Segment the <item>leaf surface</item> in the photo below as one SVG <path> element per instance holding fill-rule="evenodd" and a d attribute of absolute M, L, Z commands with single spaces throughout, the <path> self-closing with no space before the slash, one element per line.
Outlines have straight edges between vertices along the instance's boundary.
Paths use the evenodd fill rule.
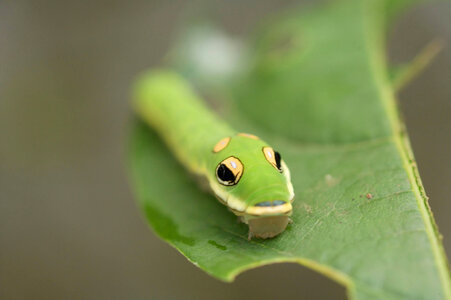
<path fill-rule="evenodd" d="M 443 250 L 402 124 L 398 117 L 392 88 L 389 79 L 384 53 L 385 18 L 394 12 L 386 10 L 397 5 L 386 6 L 383 1 L 344 1 L 334 1 L 323 7 L 286 17 L 271 27 L 256 39 L 253 55 L 256 64 L 224 95 L 216 95 L 218 99 L 234 99 L 224 104 L 228 109 L 225 116 L 237 130 L 251 132 L 261 136 L 280 150 L 291 171 L 296 197 L 294 204 L 293 223 L 284 233 L 271 240 L 247 240 L 247 226 L 236 222 L 235 216 L 208 194 L 202 191 L 170 153 L 153 131 L 139 121 L 135 123 L 131 141 L 130 159 L 133 182 L 137 197 L 154 231 L 163 239 L 175 247 L 192 262 L 213 276 L 228 282 L 247 269 L 275 262 L 297 262 L 318 271 L 345 285 L 351 299 L 442 299 L 450 297 L 449 275 Z"/>

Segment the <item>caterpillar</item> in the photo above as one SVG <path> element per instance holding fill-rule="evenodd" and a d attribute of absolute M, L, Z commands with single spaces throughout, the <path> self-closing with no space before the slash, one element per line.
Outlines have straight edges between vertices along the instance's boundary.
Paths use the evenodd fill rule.
<path fill-rule="evenodd" d="M 177 73 L 167 70 L 156 70 L 145 74 L 138 79 L 133 98 L 133 110 L 150 126 L 157 132 L 173 154 L 189 172 L 207 180 L 213 195 L 242 221 L 249 226 L 248 240 L 253 237 L 266 239 L 274 237 L 283 232 L 290 221 L 294 193 L 289 170 L 280 154 L 264 141 L 252 134 L 237 132 L 206 107 L 185 79 Z"/>

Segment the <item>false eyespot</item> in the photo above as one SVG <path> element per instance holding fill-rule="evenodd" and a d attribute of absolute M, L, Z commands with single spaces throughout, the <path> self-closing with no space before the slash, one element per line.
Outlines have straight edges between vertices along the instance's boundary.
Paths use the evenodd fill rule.
<path fill-rule="evenodd" d="M 263 149 L 262 150 L 264 155 L 268 162 L 272 164 L 275 168 L 281 172 L 282 172 L 281 159 L 281 158 L 280 154 L 276 151 L 275 151 L 270 147 L 263 147 Z"/>
<path fill-rule="evenodd" d="M 222 139 L 214 146 L 213 151 L 215 153 L 216 153 L 222 150 L 227 146 L 231 139 L 230 137 L 226 137 Z"/>
<path fill-rule="evenodd" d="M 241 177 L 243 173 L 244 169 L 243 165 L 239 159 L 232 156 L 219 163 L 216 169 L 216 175 L 218 182 L 223 185 L 230 186 L 237 184 Z"/>

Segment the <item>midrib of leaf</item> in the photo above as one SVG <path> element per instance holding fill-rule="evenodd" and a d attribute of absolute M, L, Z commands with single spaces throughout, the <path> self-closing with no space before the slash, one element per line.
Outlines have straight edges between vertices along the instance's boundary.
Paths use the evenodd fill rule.
<path fill-rule="evenodd" d="M 384 106 L 391 129 L 391 138 L 395 144 L 401 158 L 404 169 L 407 174 L 421 214 L 433 253 L 435 262 L 440 275 L 441 283 L 443 287 L 444 293 L 448 299 L 451 299 L 451 286 L 449 282 L 450 275 L 445 253 L 443 248 L 438 240 L 439 233 L 430 208 L 418 171 L 409 140 L 399 114 L 392 86 L 388 77 L 387 59 L 384 47 L 384 31 L 376 28 L 385 28 L 383 19 L 371 18 L 365 18 L 366 43 L 369 56 L 369 62 L 374 74 L 374 81 L 380 94 L 380 98 Z M 364 3 L 367 11 L 380 9 L 384 2 L 369 1 Z"/>

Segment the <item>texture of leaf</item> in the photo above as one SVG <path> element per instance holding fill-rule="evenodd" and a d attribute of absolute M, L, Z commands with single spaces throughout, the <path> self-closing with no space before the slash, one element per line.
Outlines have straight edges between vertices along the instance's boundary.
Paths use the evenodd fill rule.
<path fill-rule="evenodd" d="M 284 233 L 271 240 L 247 240 L 247 225 L 236 223 L 236 218 L 210 195 L 202 191 L 171 154 L 152 130 L 137 120 L 132 136 L 130 153 L 132 177 L 138 199 L 152 227 L 157 234 L 176 248 L 192 262 L 213 276 L 230 282 L 243 270 L 275 262 L 297 262 L 318 271 L 345 285 L 351 299 L 443 299 L 451 296 L 448 269 L 438 232 L 429 209 L 408 141 L 398 116 L 384 54 L 385 17 L 392 14 L 383 1 L 332 0 L 327 6 L 283 19 L 255 40 L 254 67 L 230 90 L 231 99 L 226 117 L 239 131 L 249 131 L 263 137 L 280 151 L 291 170 L 296 196 L 294 204 L 293 223 Z"/>

